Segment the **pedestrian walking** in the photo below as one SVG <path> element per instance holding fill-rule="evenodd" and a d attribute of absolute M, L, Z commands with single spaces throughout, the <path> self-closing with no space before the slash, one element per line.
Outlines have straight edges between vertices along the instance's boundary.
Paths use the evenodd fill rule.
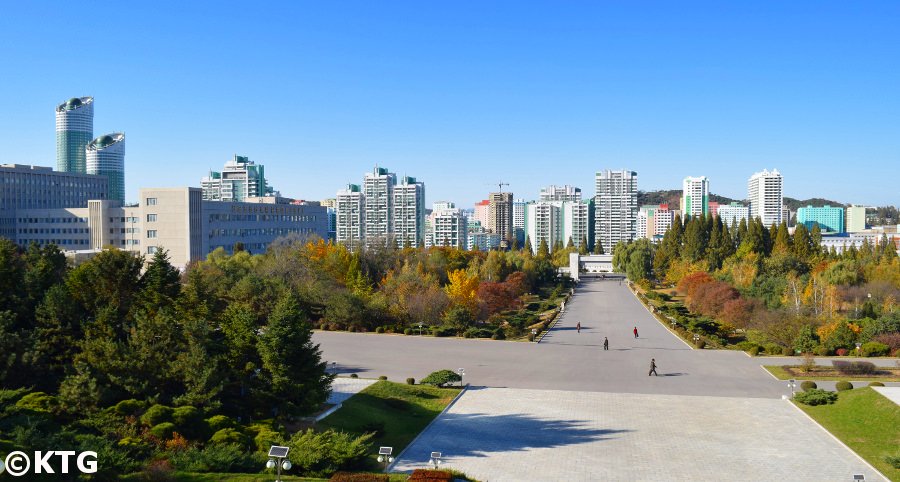
<path fill-rule="evenodd" d="M 638 339 L 638 330 L 635 325 L 633 330 L 634 338 Z"/>
<path fill-rule="evenodd" d="M 578 333 L 580 333 L 581 328 L 581 324 L 579 321 L 576 325 L 577 334 Z"/>
<path fill-rule="evenodd" d="M 606 351 L 608 351 L 609 342 L 607 337 L 604 337 L 603 349 Z"/>
<path fill-rule="evenodd" d="M 649 377 L 651 375 L 658 376 L 658 374 L 656 370 L 657 366 L 654 359 L 652 357 L 650 365 L 650 370 L 648 374 Z"/>

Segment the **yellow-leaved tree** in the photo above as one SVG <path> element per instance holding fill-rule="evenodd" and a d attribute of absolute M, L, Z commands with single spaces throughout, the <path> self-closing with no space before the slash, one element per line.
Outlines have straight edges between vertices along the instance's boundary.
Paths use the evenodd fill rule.
<path fill-rule="evenodd" d="M 447 295 L 453 305 L 462 307 L 474 313 L 477 306 L 477 292 L 480 280 L 476 274 L 471 274 L 462 269 L 458 269 L 448 272 L 448 282 L 445 287 Z"/>

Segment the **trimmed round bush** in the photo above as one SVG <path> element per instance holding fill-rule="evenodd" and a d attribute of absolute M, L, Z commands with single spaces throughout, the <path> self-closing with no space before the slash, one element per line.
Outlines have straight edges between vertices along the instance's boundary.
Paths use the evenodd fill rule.
<path fill-rule="evenodd" d="M 136 415 L 144 408 L 144 403 L 140 401 L 133 399 L 123 400 L 118 403 L 114 406 L 114 412 L 119 415 L 124 416 L 131 416 Z"/>
<path fill-rule="evenodd" d="M 351 378 L 358 378 L 358 375 L 354 373 L 353 373 L 348 376 Z"/>
<path fill-rule="evenodd" d="M 862 345 L 860 349 L 860 355 L 864 357 L 874 357 L 885 356 L 889 355 L 890 351 L 890 347 L 885 344 L 877 342 L 869 342 Z"/>
<path fill-rule="evenodd" d="M 807 380 L 801 382 L 800 386 L 803 391 L 807 392 L 814 389 L 817 389 L 817 384 L 813 381 Z"/>
<path fill-rule="evenodd" d="M 494 332 L 492 336 L 492 339 L 497 340 L 504 340 L 506 339 L 506 335 L 504 330 L 503 329 L 498 327 Z"/>
<path fill-rule="evenodd" d="M 179 433 L 189 438 L 193 438 L 201 436 L 205 430 L 206 426 L 203 420 L 203 413 L 195 407 L 191 406 L 176 407 L 173 413 L 173 422 L 176 426 Z"/>
<path fill-rule="evenodd" d="M 854 388 L 851 382 L 847 381 L 838 381 L 835 386 L 836 390 L 838 391 L 842 391 L 851 390 Z"/>
<path fill-rule="evenodd" d="M 236 422 L 231 418 L 227 416 L 223 415 L 216 415 L 205 420 L 210 431 L 214 433 L 225 428 L 236 428 L 237 426 Z"/>
<path fill-rule="evenodd" d="M 385 332 L 384 327 L 380 326 L 375 329 L 375 332 L 380 334 Z"/>
<path fill-rule="evenodd" d="M 757 346 L 753 346 L 746 352 L 749 354 L 754 357 L 759 355 L 761 351 L 761 347 Z"/>
<path fill-rule="evenodd" d="M 160 439 L 170 439 L 175 431 L 176 428 L 174 424 L 170 422 L 163 422 L 153 426 L 150 430 L 150 433 L 154 436 Z"/>
<path fill-rule="evenodd" d="M 794 398 L 797 402 L 812 406 L 830 404 L 834 403 L 837 399 L 837 393 L 818 389 L 814 389 L 804 392 L 797 392 L 794 396 Z"/>
<path fill-rule="evenodd" d="M 828 356 L 832 354 L 831 350 L 826 346 L 822 345 L 819 345 L 815 350 L 816 355 L 821 356 Z"/>
<path fill-rule="evenodd" d="M 406 379 L 406 383 L 409 385 L 415 385 L 415 378 L 414 378 L 411 377 Z"/>
<path fill-rule="evenodd" d="M 322 323 L 319 325 L 319 329 L 323 331 L 327 331 L 328 330 L 328 326 L 327 323 Z"/>
<path fill-rule="evenodd" d="M 143 424 L 150 426 L 155 426 L 165 422 L 171 422 L 174 410 L 173 408 L 163 405 L 157 404 L 152 406 L 142 415 L 140 419 Z"/>
<path fill-rule="evenodd" d="M 403 330 L 403 334 L 406 335 L 411 335 L 413 332 L 411 328 L 406 328 Z"/>
<path fill-rule="evenodd" d="M 270 427 L 258 425 L 254 427 L 259 430 L 253 439 L 254 443 L 258 451 L 266 451 L 273 445 L 279 444 L 281 441 L 281 435 Z"/>
<path fill-rule="evenodd" d="M 223 444 L 234 444 L 245 445 L 247 440 L 246 436 L 234 428 L 224 428 L 214 433 L 209 440 L 210 443 L 218 445 Z"/>
<path fill-rule="evenodd" d="M 765 345 L 765 350 L 766 354 L 771 355 L 781 355 L 782 351 L 782 347 L 779 345 L 775 343 L 770 343 Z"/>
<path fill-rule="evenodd" d="M 875 381 L 868 383 L 868 386 L 873 387 L 883 387 L 885 386 L 884 383 L 876 381 Z"/>
<path fill-rule="evenodd" d="M 462 380 L 460 375 L 452 370 L 444 369 L 431 373 L 420 381 L 421 384 L 432 385 L 439 387 L 443 387 L 454 382 L 459 382 Z"/>
<path fill-rule="evenodd" d="M 31 392 L 24 396 L 15 403 L 16 407 L 21 409 L 30 410 L 37 412 L 50 412 L 52 408 L 57 405 L 57 398 L 44 392 Z"/>
<path fill-rule="evenodd" d="M 792 356 L 794 353 L 792 349 L 788 347 L 782 347 L 781 354 L 781 355 L 786 356 Z"/>
<path fill-rule="evenodd" d="M 378 379 L 381 381 L 385 381 L 388 380 L 388 377 L 384 375 L 380 375 Z"/>

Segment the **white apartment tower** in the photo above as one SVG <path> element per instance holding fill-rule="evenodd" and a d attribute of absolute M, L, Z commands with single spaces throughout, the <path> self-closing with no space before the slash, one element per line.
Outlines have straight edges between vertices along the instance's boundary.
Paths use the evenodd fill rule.
<path fill-rule="evenodd" d="M 621 241 L 630 242 L 636 237 L 638 207 L 637 202 L 637 172 L 628 170 L 605 170 L 596 173 L 595 226 L 595 242 L 600 243 L 605 253 L 611 253 L 616 244 Z"/>
<path fill-rule="evenodd" d="M 232 160 L 226 162 L 222 171 L 210 171 L 208 176 L 201 178 L 202 200 L 216 201 L 241 202 L 251 197 L 271 196 L 276 194 L 273 188 L 267 184 L 264 172 L 264 166 L 255 163 L 245 156 L 234 155 Z"/>
<path fill-rule="evenodd" d="M 740 226 L 741 219 L 745 222 L 749 221 L 749 208 L 738 202 L 733 202 L 727 205 L 720 205 L 718 208 L 716 213 L 723 223 L 730 228 Z"/>
<path fill-rule="evenodd" d="M 461 248 L 465 249 L 467 244 L 467 220 L 460 209 L 451 207 L 435 211 L 433 215 L 432 229 L 433 233 L 433 246 Z"/>
<path fill-rule="evenodd" d="M 763 170 L 752 175 L 748 182 L 749 215 L 751 219 L 760 218 L 764 226 L 779 225 L 783 220 L 783 178 L 777 170 Z"/>
<path fill-rule="evenodd" d="M 542 240 L 547 243 L 548 248 L 552 249 L 557 242 L 567 245 L 570 238 L 576 248 L 580 248 L 583 241 L 587 241 L 589 234 L 589 206 L 583 202 L 560 201 L 539 201 L 525 205 L 525 235 L 531 242 L 533 252 L 536 253 Z"/>
<path fill-rule="evenodd" d="M 561 186 L 550 185 L 550 186 L 541 189 L 539 200 L 542 201 L 555 201 L 582 202 L 582 196 L 581 189 L 579 188 L 567 185 Z"/>
<path fill-rule="evenodd" d="M 364 239 L 365 209 L 364 198 L 359 185 L 349 184 L 346 188 L 338 191 L 335 200 L 335 237 L 337 242 L 343 243 L 352 251 L 356 249 Z"/>
<path fill-rule="evenodd" d="M 424 183 L 416 181 L 414 177 L 404 176 L 399 184 L 393 187 L 393 222 L 393 233 L 398 247 L 416 247 L 424 243 L 425 235 L 425 188 Z"/>
<path fill-rule="evenodd" d="M 702 216 L 709 214 L 709 182 L 706 176 L 694 177 L 688 176 L 683 181 L 683 192 L 681 200 L 681 213 L 683 220 L 689 217 Z"/>
<path fill-rule="evenodd" d="M 364 227 L 364 238 L 367 246 L 373 246 L 380 240 L 384 240 L 393 230 L 392 215 L 394 188 L 396 184 L 396 175 L 385 168 L 380 168 L 376 166 L 373 172 L 365 174 L 363 186 L 365 216 Z"/>

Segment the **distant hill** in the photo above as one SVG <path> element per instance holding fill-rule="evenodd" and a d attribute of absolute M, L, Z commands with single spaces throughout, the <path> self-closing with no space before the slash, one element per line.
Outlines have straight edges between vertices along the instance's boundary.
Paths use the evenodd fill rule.
<path fill-rule="evenodd" d="M 805 207 L 809 206 L 818 207 L 822 207 L 826 205 L 834 207 L 845 207 L 845 204 L 822 198 L 812 198 L 804 200 L 799 200 L 788 197 L 783 197 L 784 203 L 790 211 L 795 212 L 800 207 Z"/>

